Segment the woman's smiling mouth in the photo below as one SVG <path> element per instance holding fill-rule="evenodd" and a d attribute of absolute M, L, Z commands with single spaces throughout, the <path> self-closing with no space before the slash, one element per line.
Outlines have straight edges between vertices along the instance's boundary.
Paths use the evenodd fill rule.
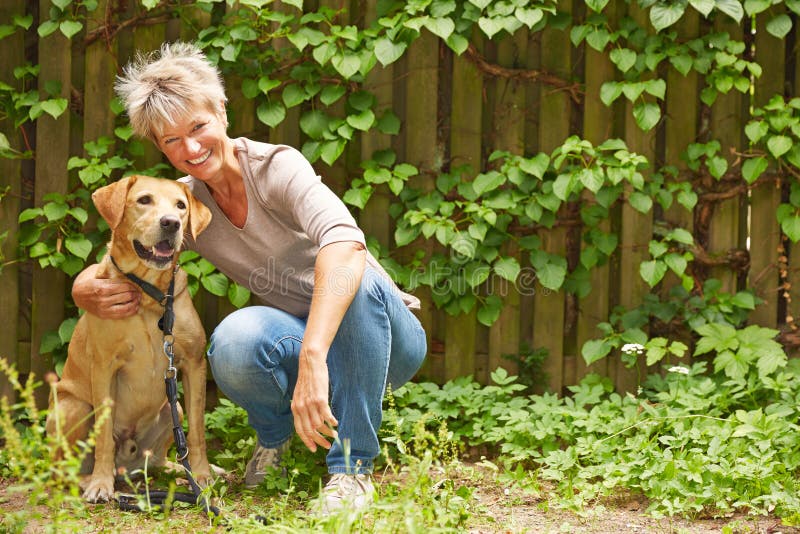
<path fill-rule="evenodd" d="M 186 161 L 190 163 L 190 164 L 194 165 L 198 165 L 206 161 L 210 156 L 212 151 L 208 150 L 206 153 L 199 157 L 195 159 L 190 159 Z"/>

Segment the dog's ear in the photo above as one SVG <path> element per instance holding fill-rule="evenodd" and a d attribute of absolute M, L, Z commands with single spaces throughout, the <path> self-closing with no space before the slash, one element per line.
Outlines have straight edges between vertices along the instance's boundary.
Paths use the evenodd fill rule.
<path fill-rule="evenodd" d="M 92 195 L 92 199 L 99 213 L 108 224 L 112 231 L 117 229 L 122 220 L 124 213 L 127 194 L 130 188 L 136 180 L 138 176 L 130 176 L 98 189 Z"/>
<path fill-rule="evenodd" d="M 209 209 L 193 195 L 189 187 L 182 182 L 177 182 L 183 189 L 187 196 L 189 203 L 189 224 L 192 237 L 196 239 L 199 234 L 206 229 L 211 220 L 212 215 Z"/>

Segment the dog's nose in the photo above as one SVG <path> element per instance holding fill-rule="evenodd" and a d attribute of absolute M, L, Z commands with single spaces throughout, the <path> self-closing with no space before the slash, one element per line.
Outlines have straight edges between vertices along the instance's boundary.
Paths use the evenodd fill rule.
<path fill-rule="evenodd" d="M 180 227 L 180 219 L 175 216 L 168 215 L 164 216 L 160 219 L 160 225 L 162 229 L 168 231 L 173 232 L 177 232 Z"/>

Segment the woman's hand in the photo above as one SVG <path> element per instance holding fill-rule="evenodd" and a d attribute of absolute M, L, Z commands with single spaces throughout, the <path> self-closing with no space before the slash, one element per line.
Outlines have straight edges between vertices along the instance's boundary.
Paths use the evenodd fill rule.
<path fill-rule="evenodd" d="M 299 358 L 298 378 L 295 387 L 291 407 L 294 417 L 294 424 L 296 431 L 303 442 L 312 452 L 316 452 L 318 445 L 330 450 L 331 444 L 325 436 L 336 438 L 337 434 L 334 428 L 338 423 L 331 411 L 328 395 L 329 383 L 328 368 L 324 357 L 311 357 L 305 350 L 301 350 Z"/>
<path fill-rule="evenodd" d="M 96 278 L 98 265 L 96 264 L 88 267 L 77 276 L 72 287 L 72 297 L 78 307 L 103 319 L 120 319 L 133 316 L 138 310 L 142 292 L 133 284 L 127 281 L 114 279 Z"/>

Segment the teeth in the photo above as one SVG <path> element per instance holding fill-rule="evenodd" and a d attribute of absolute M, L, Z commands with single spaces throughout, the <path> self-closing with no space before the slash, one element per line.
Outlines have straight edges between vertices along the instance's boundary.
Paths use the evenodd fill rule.
<path fill-rule="evenodd" d="M 196 159 L 191 160 L 188 160 L 189 163 L 194 164 L 199 164 L 204 162 L 210 156 L 211 152 L 211 150 L 210 150 L 200 157 Z"/>

